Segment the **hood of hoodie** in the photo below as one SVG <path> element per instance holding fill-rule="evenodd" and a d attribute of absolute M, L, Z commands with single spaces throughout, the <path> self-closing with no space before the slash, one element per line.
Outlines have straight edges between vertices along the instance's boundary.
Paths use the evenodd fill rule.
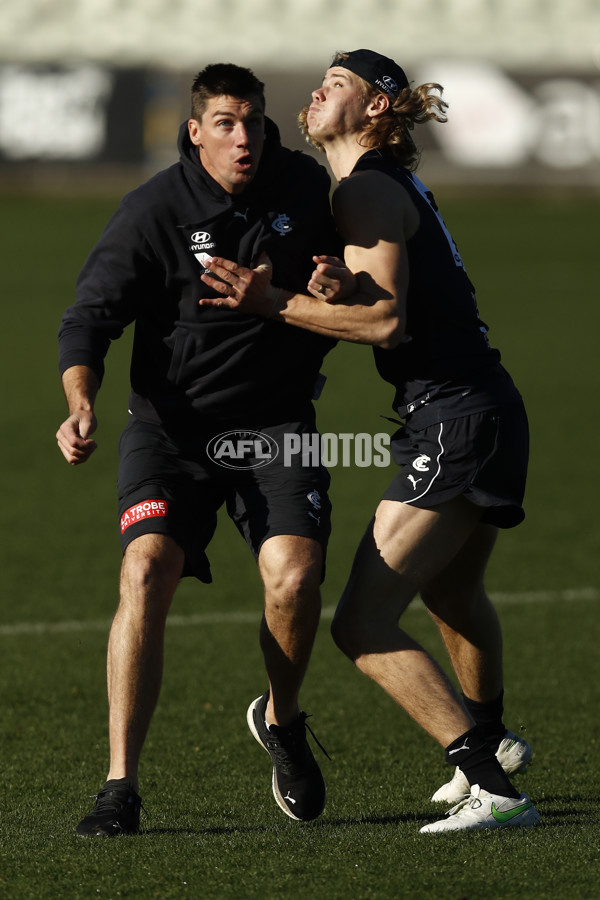
<path fill-rule="evenodd" d="M 180 126 L 177 144 L 180 156 L 180 161 L 189 179 L 199 185 L 217 200 L 234 202 L 234 198 L 238 198 L 242 195 L 249 200 L 255 193 L 260 193 L 262 180 L 267 176 L 270 160 L 282 146 L 278 127 L 273 120 L 265 116 L 265 139 L 262 153 L 256 175 L 250 184 L 239 194 L 232 195 L 210 176 L 200 161 L 198 149 L 192 142 L 189 135 L 187 121 Z"/>

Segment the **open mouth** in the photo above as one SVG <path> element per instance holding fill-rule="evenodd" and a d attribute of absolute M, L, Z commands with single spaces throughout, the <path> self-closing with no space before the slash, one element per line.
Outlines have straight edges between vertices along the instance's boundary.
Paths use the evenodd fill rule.
<path fill-rule="evenodd" d="M 234 165 L 239 172 L 245 173 L 251 171 L 253 166 L 253 162 L 252 158 L 248 153 L 235 161 Z"/>

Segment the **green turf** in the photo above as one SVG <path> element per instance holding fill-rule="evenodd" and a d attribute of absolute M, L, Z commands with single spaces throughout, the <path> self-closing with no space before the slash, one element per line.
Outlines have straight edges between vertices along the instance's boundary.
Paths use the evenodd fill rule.
<path fill-rule="evenodd" d="M 486 198 L 444 203 L 445 214 L 478 289 L 481 312 L 526 398 L 532 426 L 532 458 L 525 524 L 501 536 L 489 573 L 489 589 L 509 597 L 498 606 L 506 638 L 507 718 L 513 729 L 525 729 L 535 749 L 534 765 L 519 782 L 537 801 L 544 823 L 538 830 L 424 838 L 417 829 L 437 812 L 426 799 L 449 774 L 438 749 L 376 687 L 359 676 L 332 646 L 324 617 L 303 695 L 318 735 L 333 757 L 323 761 L 330 796 L 325 815 L 317 823 L 298 825 L 281 814 L 270 795 L 269 760 L 246 731 L 244 709 L 265 684 L 257 639 L 260 591 L 252 559 L 225 518 L 211 549 L 215 583 L 208 589 L 188 580 L 180 586 L 168 632 L 165 684 L 143 758 L 144 835 L 134 839 L 84 841 L 73 830 L 105 774 L 107 750 L 104 662 L 107 627 L 115 605 L 120 550 L 114 526 L 116 442 L 126 416 L 127 337 L 111 350 L 107 377 L 98 405 L 99 449 L 87 466 L 70 470 L 54 445 L 54 433 L 65 412 L 56 372 L 55 335 L 62 310 L 72 300 L 76 272 L 114 205 L 113 200 L 5 196 L 0 207 L 5 332 L 1 407 L 4 437 L 0 445 L 3 596 L 0 612 L 0 898 L 243 897 L 391 898 L 596 897 L 599 859 L 597 800 L 600 790 L 598 628 L 597 614 L 599 542 L 594 500 L 598 496 L 596 407 L 600 377 L 595 349 L 599 327 L 596 268 L 597 205 L 583 200 Z M 378 415 L 390 413 L 391 391 L 377 381 L 367 347 L 339 347 L 326 362 L 327 387 L 319 404 L 321 427 L 328 432 L 392 430 Z M 338 468 L 332 471 L 335 515 L 324 594 L 325 608 L 335 606 L 354 548 L 390 474 L 382 469 Z M 407 628 L 442 660 L 438 638 L 418 604 L 406 617 Z M 190 618 L 213 613 L 250 613 L 250 621 L 227 625 Z M 81 630 L 11 631 L 9 626 L 77 622 Z M 543 591 L 537 602 L 513 603 L 514 594 Z"/>

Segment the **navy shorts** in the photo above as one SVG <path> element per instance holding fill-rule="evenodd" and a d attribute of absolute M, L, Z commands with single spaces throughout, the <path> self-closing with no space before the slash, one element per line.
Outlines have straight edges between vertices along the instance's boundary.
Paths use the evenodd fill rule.
<path fill-rule="evenodd" d="M 264 541 L 275 535 L 303 536 L 319 541 L 325 554 L 331 527 L 331 506 L 328 496 L 330 477 L 324 465 L 310 466 L 301 454 L 284 454 L 285 435 L 316 435 L 313 422 L 296 422 L 271 425 L 256 431 L 239 431 L 181 439 L 167 434 L 161 426 L 131 418 L 120 439 L 118 485 L 120 533 L 123 553 L 131 541 L 143 534 L 158 533 L 170 535 L 185 552 L 185 575 L 191 575 L 208 584 L 212 579 L 206 549 L 215 531 L 218 509 L 224 504 L 256 558 Z"/>
<path fill-rule="evenodd" d="M 383 495 L 383 499 L 398 501 L 422 508 L 432 508 L 460 495 L 483 509 L 482 521 L 505 528 L 519 524 L 525 516 L 522 506 L 526 481 L 529 451 L 529 433 L 526 413 L 521 400 L 497 408 L 440 422 L 418 430 L 407 424 L 392 436 L 391 448 L 394 459 L 402 468 Z"/>

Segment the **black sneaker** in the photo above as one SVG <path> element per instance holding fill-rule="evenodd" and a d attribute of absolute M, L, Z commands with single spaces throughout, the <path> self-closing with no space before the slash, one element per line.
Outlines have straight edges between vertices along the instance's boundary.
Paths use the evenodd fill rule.
<path fill-rule="evenodd" d="M 126 779 L 107 781 L 96 797 L 96 803 L 91 813 L 80 821 L 76 828 L 77 834 L 81 836 L 109 836 L 138 834 L 139 828 L 140 811 L 142 804 L 141 799 Z"/>
<path fill-rule="evenodd" d="M 269 754 L 273 762 L 272 789 L 277 803 L 286 814 L 295 820 L 306 821 L 317 818 L 323 811 L 326 800 L 326 789 L 322 774 L 306 739 L 306 714 L 302 712 L 292 725 L 285 727 L 273 725 L 268 728 L 264 719 L 269 696 L 268 691 L 250 704 L 247 714 L 248 725 L 255 738 Z"/>

